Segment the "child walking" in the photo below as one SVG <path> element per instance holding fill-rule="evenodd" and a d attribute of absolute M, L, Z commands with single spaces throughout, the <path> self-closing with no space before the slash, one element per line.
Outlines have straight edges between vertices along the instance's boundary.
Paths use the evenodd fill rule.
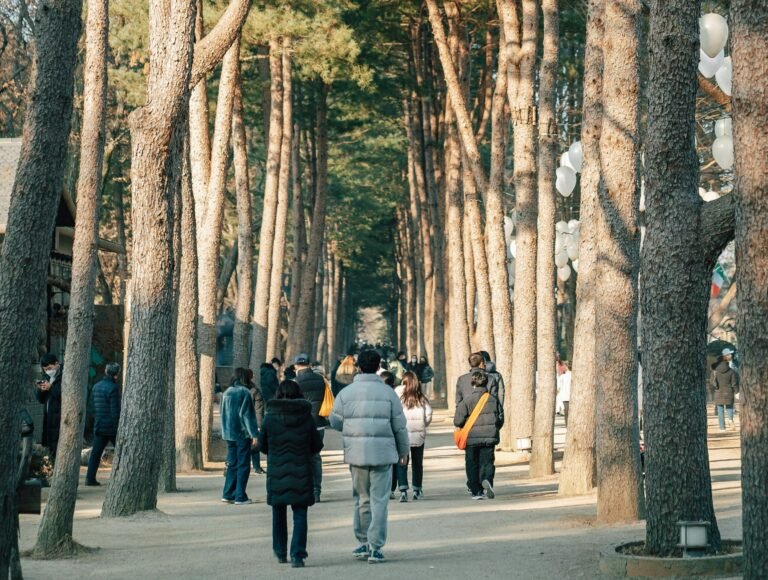
<path fill-rule="evenodd" d="M 495 447 L 499 442 L 499 430 L 503 425 L 504 419 L 502 407 L 498 399 L 487 391 L 488 376 L 484 371 L 474 371 L 471 377 L 472 391 L 457 405 L 454 421 L 455 426 L 459 428 L 463 427 L 485 393 L 489 395 L 468 435 L 465 453 L 465 466 L 472 499 L 481 500 L 487 498 L 492 499 L 496 496 L 493 487 L 493 483 L 495 471 Z"/>
<path fill-rule="evenodd" d="M 290 379 L 280 383 L 274 399 L 267 402 L 265 415 L 259 439 L 260 450 L 267 456 L 269 468 L 267 472 L 267 502 L 273 509 L 273 551 L 280 563 L 286 563 L 289 555 L 294 568 L 304 567 L 304 561 L 307 557 L 308 507 L 314 504 L 312 457 L 321 451 L 323 443 L 311 415 L 311 404 L 304 397 L 298 384 Z M 289 554 L 287 541 L 287 508 L 290 504 L 293 515 L 293 531 Z"/>
<path fill-rule="evenodd" d="M 412 461 L 413 495 L 415 501 L 423 498 L 423 466 L 425 443 L 427 428 L 432 420 L 432 409 L 428 400 L 422 392 L 419 380 L 414 372 L 410 371 L 404 374 L 401 385 L 395 389 L 401 401 L 407 422 L 410 450 L 409 456 L 403 466 L 400 462 L 397 466 L 398 482 L 400 493 L 400 502 L 408 502 L 408 463 Z"/>

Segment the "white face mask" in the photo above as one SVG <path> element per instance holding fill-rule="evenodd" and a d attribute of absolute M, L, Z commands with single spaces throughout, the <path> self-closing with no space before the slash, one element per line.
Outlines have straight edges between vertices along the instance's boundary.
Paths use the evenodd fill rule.
<path fill-rule="evenodd" d="M 56 368 L 45 371 L 45 373 L 51 378 L 49 379 L 53 379 L 56 375 L 59 370 Z"/>

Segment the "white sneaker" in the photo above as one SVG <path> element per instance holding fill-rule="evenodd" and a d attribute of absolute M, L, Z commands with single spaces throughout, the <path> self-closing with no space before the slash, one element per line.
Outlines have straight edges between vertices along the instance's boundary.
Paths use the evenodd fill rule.
<path fill-rule="evenodd" d="M 489 499 L 494 499 L 495 497 L 495 493 L 493 488 L 488 480 L 483 480 L 482 482 L 482 486 L 485 492 L 486 497 Z"/>

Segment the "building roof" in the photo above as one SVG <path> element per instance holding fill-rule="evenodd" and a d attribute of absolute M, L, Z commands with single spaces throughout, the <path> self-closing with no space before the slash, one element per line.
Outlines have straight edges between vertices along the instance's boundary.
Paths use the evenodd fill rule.
<path fill-rule="evenodd" d="M 10 139 L 0 139 L 0 233 L 4 233 L 7 222 L 11 193 L 15 179 L 16 170 L 20 154 L 22 141 L 20 137 Z"/>

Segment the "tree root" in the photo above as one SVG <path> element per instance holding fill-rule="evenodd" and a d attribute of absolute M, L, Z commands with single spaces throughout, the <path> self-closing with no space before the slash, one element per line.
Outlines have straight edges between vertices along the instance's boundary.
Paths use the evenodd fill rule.
<path fill-rule="evenodd" d="M 92 553 L 98 550 L 99 548 L 88 547 L 80 544 L 67 534 L 56 544 L 52 548 L 45 550 L 40 547 L 39 543 L 32 549 L 22 553 L 23 557 L 35 560 L 47 560 L 77 558 L 82 555 Z"/>

